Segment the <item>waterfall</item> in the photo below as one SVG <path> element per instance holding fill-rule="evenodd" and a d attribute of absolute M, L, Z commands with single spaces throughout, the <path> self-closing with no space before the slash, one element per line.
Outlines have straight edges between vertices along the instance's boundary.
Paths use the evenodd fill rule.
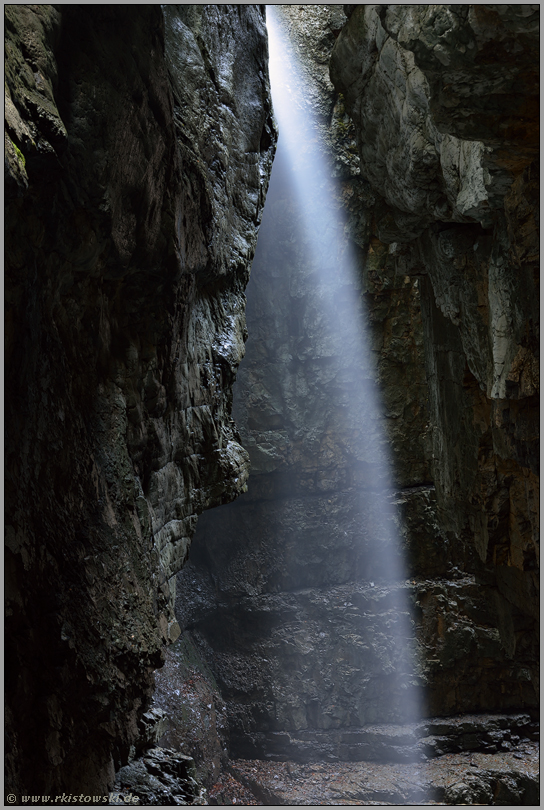
<path fill-rule="evenodd" d="M 288 184 L 302 227 L 298 235 L 298 261 L 315 285 L 314 306 L 311 315 L 304 313 L 305 322 L 301 327 L 310 340 L 315 336 L 320 357 L 334 360 L 334 381 L 327 389 L 328 407 L 335 420 L 335 441 L 341 445 L 339 452 L 350 460 L 351 478 L 349 484 L 356 492 L 359 515 L 364 517 L 357 531 L 359 547 L 352 562 L 352 571 L 364 595 L 363 610 L 377 609 L 383 616 L 378 638 L 362 628 L 359 644 L 382 645 L 384 679 L 391 684 L 391 705 L 396 710 L 386 718 L 388 722 L 416 721 L 421 712 L 413 631 L 408 609 L 409 587 L 394 508 L 391 462 L 381 414 L 380 396 L 376 386 L 376 360 L 371 349 L 363 298 L 361 258 L 346 235 L 347 224 L 341 186 L 334 178 L 330 150 L 324 142 L 319 121 L 306 100 L 311 95 L 275 8 L 267 5 L 272 96 L 279 132 L 278 152 L 272 174 L 270 196 L 273 202 L 276 186 Z M 365 720 L 383 720 L 383 713 L 369 711 Z M 278 275 L 286 257 L 278 254 Z M 269 250 L 274 238 L 268 233 Z M 259 247 L 256 259 L 256 273 L 259 265 Z M 334 454 L 338 449 L 330 446 L 327 451 Z M 320 451 L 324 463 L 326 450 Z"/>
<path fill-rule="evenodd" d="M 246 495 L 200 516 L 188 563 L 178 577 L 177 615 L 211 663 L 228 710 L 231 756 L 246 758 L 277 756 L 303 760 L 419 759 L 421 752 L 414 726 L 398 728 L 419 718 L 421 686 L 410 606 L 413 585 L 407 577 L 391 475 L 390 448 L 383 428 L 382 407 L 376 383 L 379 346 L 365 309 L 362 252 L 350 239 L 344 198 L 355 183 L 345 174 L 336 180 L 328 128 L 331 110 L 307 84 L 281 28 L 277 8 L 269 8 L 270 66 L 274 107 L 280 134 L 247 294 L 248 341 L 233 391 L 233 415 L 252 465 Z"/>

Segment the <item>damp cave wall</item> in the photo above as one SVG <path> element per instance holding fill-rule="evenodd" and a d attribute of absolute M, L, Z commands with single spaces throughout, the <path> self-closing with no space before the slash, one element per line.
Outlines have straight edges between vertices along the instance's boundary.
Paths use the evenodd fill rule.
<path fill-rule="evenodd" d="M 173 576 L 185 560 L 198 513 L 253 487 L 268 488 L 251 442 L 268 452 L 277 423 L 255 422 L 252 436 L 239 409 L 243 449 L 230 416 L 230 388 L 244 343 L 243 295 L 276 139 L 270 116 L 262 7 L 167 6 L 166 19 L 157 7 L 7 6 L 6 349 L 6 536 L 8 776 L 13 790 L 107 790 L 116 768 L 146 742 L 140 719 L 152 692 L 152 672 L 162 663 L 161 647 L 180 632 L 172 612 Z M 423 596 L 420 626 L 436 712 L 535 706 L 535 479 L 537 178 L 534 104 L 535 8 L 484 7 L 473 30 L 474 11 L 452 19 L 448 6 L 423 20 L 399 7 L 348 7 L 348 24 L 340 6 L 308 6 L 314 11 L 319 90 L 312 99 L 329 119 L 351 218 L 351 237 L 365 254 L 365 283 L 402 507 L 406 541 L 414 553 L 415 590 Z M 415 78 L 411 52 L 426 79 L 414 81 L 415 117 L 454 139 L 468 169 L 452 182 L 455 200 L 476 171 L 487 190 L 482 153 L 501 164 L 483 225 L 469 206 L 458 220 L 399 200 L 389 191 L 388 152 L 415 171 L 391 174 L 444 186 L 436 163 L 437 135 L 419 141 L 400 117 L 372 127 L 378 139 L 367 138 L 356 108 L 363 98 L 376 100 L 393 76 Z M 503 122 L 499 135 L 454 129 L 437 101 L 448 82 L 422 46 L 431 33 L 445 46 L 473 39 L 484 54 L 464 77 L 471 88 L 486 63 L 492 74 L 482 96 L 498 81 L 501 111 L 506 99 L 524 105 Z M 214 670 L 230 713 L 244 735 L 270 727 L 268 697 L 251 690 L 272 682 L 259 659 L 246 678 L 239 665 Z M 232 604 L 239 601 L 239 585 L 218 600 L 188 568 L 180 622 L 189 604 L 193 630 L 232 626 Z M 306 686 L 293 692 L 301 708 L 294 730 L 324 728 L 318 713 L 323 693 L 307 695 Z M 253 556 L 244 588 L 254 588 L 265 567 Z M 337 99 L 327 77 L 331 50 L 338 36 L 333 79 L 344 100 Z M 392 110 L 410 110 L 410 92 L 396 88 Z M 384 66 L 385 85 L 366 85 Z M 479 117 L 461 105 L 463 125 Z M 224 519 L 212 540 L 225 542 Z M 340 714 L 338 728 L 359 721 Z M 249 450 L 255 474 L 247 482 Z M 212 647 L 201 633 L 201 653 Z M 345 632 L 354 617 L 344 610 Z M 494 119 L 487 108 L 479 123 Z"/>
<path fill-rule="evenodd" d="M 362 173 L 381 194 L 373 226 L 378 239 L 404 255 L 395 261 L 409 276 L 421 272 L 425 291 L 422 305 L 427 377 L 430 393 L 431 464 L 438 489 L 443 526 L 476 549 L 481 560 L 494 566 L 498 585 L 512 601 L 532 613 L 538 553 L 537 483 L 538 425 L 538 154 L 539 150 L 538 77 L 539 7 L 483 5 L 431 5 L 420 10 L 412 6 L 348 7 L 350 17 L 334 48 L 330 74 L 356 126 Z"/>
<path fill-rule="evenodd" d="M 346 7 L 350 18 L 336 42 L 331 61 L 331 76 L 337 90 L 342 93 L 356 129 L 362 172 L 380 196 L 374 211 L 374 234 L 394 257 L 398 271 L 421 278 L 421 307 L 426 376 L 429 393 L 429 462 L 437 493 L 439 524 L 461 556 L 465 570 L 473 571 L 482 585 L 491 586 L 500 607 L 497 616 L 501 643 L 508 659 L 525 661 L 525 677 L 537 688 L 538 557 L 539 553 L 538 482 L 539 424 L 539 141 L 538 90 L 539 6 L 488 5 Z"/>
<path fill-rule="evenodd" d="M 276 140 L 269 93 L 264 5 L 19 5 L 5 5 L 6 63 L 5 196 L 6 314 L 5 373 L 6 665 L 6 788 L 13 793 L 105 793 L 113 786 L 114 772 L 148 743 L 142 718 L 153 692 L 153 671 L 164 662 L 163 648 L 180 634 L 173 610 L 175 575 L 185 561 L 199 512 L 234 498 L 247 486 L 248 459 L 231 416 L 231 389 L 245 341 L 244 298 Z"/>
<path fill-rule="evenodd" d="M 392 454 L 400 535 L 409 561 L 413 621 L 421 662 L 419 677 L 427 717 L 465 712 L 535 710 L 538 698 L 538 58 L 538 8 L 531 6 L 278 6 L 309 82 L 299 103 L 318 112 L 318 134 L 340 188 L 334 204 L 345 210 L 347 238 L 358 247 L 362 291 Z M 232 750 L 240 756 L 363 758 L 356 730 L 366 723 L 393 721 L 398 705 L 387 684 L 392 661 L 381 633 L 379 614 L 387 615 L 387 594 L 374 601 L 361 566 L 360 525 L 371 544 L 371 521 L 354 511 L 353 486 L 358 474 L 349 455 L 349 442 L 326 394 L 336 385 L 314 321 L 315 281 L 297 250 L 297 213 L 284 181 L 273 178 L 248 296 L 249 341 L 235 390 L 235 414 L 252 466 L 247 495 L 201 518 L 189 562 L 179 576 L 177 616 L 213 670 L 228 709 Z M 278 179 L 282 154 L 278 152 L 274 169 Z M 355 570 L 364 585 L 353 586 Z"/>

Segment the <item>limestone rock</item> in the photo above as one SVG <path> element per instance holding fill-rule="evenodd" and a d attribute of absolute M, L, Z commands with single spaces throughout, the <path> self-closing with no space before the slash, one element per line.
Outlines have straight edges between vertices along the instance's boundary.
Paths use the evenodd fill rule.
<path fill-rule="evenodd" d="M 407 275 L 419 277 L 429 412 L 428 446 L 438 503 L 438 521 L 453 553 L 503 597 L 501 638 L 520 610 L 526 617 L 518 649 L 534 649 L 537 597 L 535 572 L 538 554 L 536 495 L 538 487 L 536 455 L 538 445 L 537 410 L 538 279 L 537 260 L 538 184 L 534 160 L 538 148 L 537 87 L 538 7 L 509 5 L 357 6 L 337 39 L 331 61 L 331 78 L 342 94 L 357 131 L 362 174 L 378 197 L 374 227 L 381 242 L 392 242 Z M 512 651 L 512 632 L 504 645 Z"/>
<path fill-rule="evenodd" d="M 192 758 L 175 751 L 156 747 L 146 750 L 141 757 L 122 767 L 117 774 L 113 792 L 110 796 L 110 805 L 163 806 L 200 806 L 207 805 L 206 792 L 195 779 L 196 773 Z"/>
<path fill-rule="evenodd" d="M 6 7 L 6 123 L 7 143 L 6 248 L 6 512 L 8 765 L 9 787 L 14 792 L 105 791 L 133 748 L 146 744 L 137 722 L 149 706 L 153 671 L 163 662 L 162 646 L 180 636 L 173 612 L 175 576 L 186 558 L 199 513 L 244 491 L 249 462 L 231 417 L 231 388 L 245 345 L 244 297 L 276 139 L 269 98 L 264 10 L 258 6 L 11 6 Z"/>
<path fill-rule="evenodd" d="M 330 205 L 346 214 L 340 245 L 356 244 L 359 273 L 357 292 L 365 307 L 371 363 L 348 368 L 347 352 L 326 333 L 319 303 L 329 290 L 312 269 L 280 140 L 248 298 L 248 351 L 233 395 L 236 418 L 253 466 L 246 496 L 201 518 L 189 566 L 179 575 L 178 615 L 213 670 L 230 711 L 232 749 L 245 756 L 324 756 L 367 723 L 391 722 L 407 692 L 425 694 L 424 716 L 461 712 L 533 710 L 537 701 L 536 564 L 537 335 L 535 142 L 508 127 L 516 108 L 508 87 L 521 89 L 528 110 L 534 102 L 535 9 L 497 11 L 479 7 L 350 6 L 346 25 L 338 32 L 338 6 L 289 6 L 280 12 L 310 87 L 290 93 L 293 107 L 320 111 L 309 140 L 318 140 L 337 181 Z M 357 455 L 355 433 L 367 429 L 365 399 L 359 401 L 354 379 L 366 376 L 378 378 L 395 478 L 393 517 L 409 562 L 404 587 L 412 595 L 410 631 L 418 640 L 421 669 L 387 699 L 386 683 L 394 666 L 385 641 L 386 611 L 363 607 L 362 591 L 380 587 L 380 535 L 371 497 L 376 457 Z M 334 404 L 341 385 L 355 404 L 353 420 Z M 323 76 L 323 48 L 333 46 L 331 74 L 338 96 Z M 311 245 L 321 256 L 328 250 L 320 233 L 312 233 Z M 342 756 L 362 755 L 356 743 L 342 747 Z M 331 595 L 345 592 L 345 614 Z M 520 53 L 520 69 L 503 56 Z M 229 632 L 217 632 L 225 616 Z"/>

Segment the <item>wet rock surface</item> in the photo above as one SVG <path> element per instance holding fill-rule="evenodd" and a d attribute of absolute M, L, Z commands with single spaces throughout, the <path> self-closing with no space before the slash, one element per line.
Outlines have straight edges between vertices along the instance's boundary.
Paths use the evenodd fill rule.
<path fill-rule="evenodd" d="M 377 474 L 372 453 L 356 458 L 354 435 L 366 423 L 363 399 L 352 422 L 333 404 L 340 384 L 354 400 L 352 377 L 368 375 L 368 368 L 347 369 L 344 349 L 328 341 L 319 319 L 319 295 L 326 296 L 305 256 L 295 193 L 290 186 L 280 142 L 248 296 L 249 338 L 233 401 L 252 471 L 247 493 L 235 503 L 201 517 L 189 565 L 180 574 L 177 613 L 215 674 L 231 718 L 231 743 L 234 756 L 337 756 L 343 731 L 356 737 L 365 723 L 390 722 L 395 713 L 402 715 L 403 697 L 423 694 L 423 715 L 453 715 L 459 712 L 533 710 L 537 704 L 536 529 L 536 181 L 533 136 L 521 139 L 515 153 L 521 162 L 506 166 L 505 145 L 499 146 L 497 117 L 485 138 L 478 107 L 481 89 L 475 77 L 479 64 L 499 94 L 510 81 L 514 87 L 534 56 L 534 9 L 504 15 L 471 10 L 457 14 L 454 7 L 356 6 L 340 32 L 337 6 L 286 6 L 281 12 L 309 83 L 306 95 L 292 91 L 292 106 L 312 107 L 319 96 L 315 134 L 338 182 L 331 204 L 347 215 L 341 243 L 359 248 L 360 298 L 364 301 L 374 375 L 379 381 L 396 487 L 393 514 L 408 563 L 407 577 L 400 587 L 410 595 L 411 636 L 417 638 L 420 663 L 410 678 L 392 676 L 400 667 L 386 640 L 393 624 L 394 589 L 380 589 L 384 562 L 378 553 L 382 540 L 373 514 L 372 478 Z M 462 75 L 479 87 L 452 107 L 450 131 L 446 128 L 447 77 L 453 77 L 457 57 L 444 67 L 435 53 L 429 77 L 426 60 L 437 36 L 446 50 L 467 36 L 465 58 L 473 61 Z M 520 74 L 503 69 L 482 40 L 521 50 Z M 322 73 L 326 49 L 333 49 L 331 75 L 340 96 Z M 342 758 L 362 756 L 361 742 L 343 747 Z M 321 234 L 312 236 L 322 255 L 326 250 Z M 530 109 L 533 83 L 524 88 Z M 404 45 L 413 32 L 414 53 Z M 475 51 L 467 46 L 474 32 Z"/>
<path fill-rule="evenodd" d="M 155 687 L 153 698 L 153 711 L 166 719 L 156 740 L 161 746 L 183 752 L 194 759 L 196 776 L 200 783 L 209 788 L 216 782 L 228 759 L 229 727 L 226 705 L 213 676 L 192 643 L 188 634 L 184 633 L 177 642 L 165 650 L 165 665 L 154 673 Z"/>
<path fill-rule="evenodd" d="M 280 138 L 248 294 L 247 316 L 250 330 L 245 364 L 240 368 L 233 409 L 253 468 L 247 493 L 234 509 L 223 508 L 201 518 L 189 563 L 179 576 L 176 612 L 213 671 L 228 706 L 232 749 L 249 756 L 265 750 L 260 731 L 334 729 L 377 721 L 410 711 L 412 694 L 422 687 L 410 661 L 399 665 L 404 653 L 391 640 L 407 611 L 397 612 L 405 586 L 385 587 L 392 566 L 402 566 L 402 549 L 394 549 L 373 490 L 382 475 L 380 464 L 386 444 L 367 415 L 372 397 L 369 389 L 361 391 L 360 379 L 372 378 L 377 367 L 386 377 L 403 367 L 404 392 L 387 402 L 386 416 L 401 469 L 394 507 L 408 548 L 419 542 L 420 555 L 435 559 L 435 571 L 445 572 L 442 538 L 434 520 L 434 495 L 423 450 L 425 381 L 415 361 L 423 347 L 411 334 L 409 322 L 420 320 L 417 287 L 392 273 L 374 292 L 379 304 L 369 307 L 373 342 L 370 359 L 358 356 L 356 368 L 337 335 L 328 335 L 320 299 L 333 295 L 312 264 L 312 250 L 318 249 L 333 268 L 348 248 L 347 235 L 362 233 L 364 216 L 356 207 L 368 186 L 359 182 L 350 136 L 327 75 L 323 54 L 332 48 L 341 15 L 338 7 L 284 8 L 281 20 L 305 58 L 302 65 L 310 81 L 308 96 L 293 94 L 292 105 L 306 105 L 311 115 L 315 94 L 322 99 L 313 125 L 338 182 L 329 205 L 349 215 L 347 231 L 341 215 L 338 219 L 338 241 L 332 245 L 322 234 L 304 235 L 301 216 Z M 408 439 L 401 439 L 398 416 L 404 412 L 413 427 Z M 407 305 L 400 324 L 395 299 L 398 293 Z M 365 434 L 368 438 L 367 453 L 360 452 Z M 348 287 L 340 295 L 354 295 Z"/>
<path fill-rule="evenodd" d="M 534 647 L 537 594 L 535 576 L 537 554 L 535 495 L 537 486 L 535 410 L 538 384 L 536 379 L 538 316 L 534 308 L 537 285 L 538 183 L 534 161 L 538 138 L 534 104 L 537 81 L 535 47 L 538 40 L 538 8 L 514 6 L 387 6 L 355 6 L 336 43 L 331 61 L 331 78 L 342 94 L 357 131 L 361 170 L 376 194 L 375 235 L 408 278 L 419 278 L 429 410 L 429 442 L 432 477 L 436 485 L 440 525 L 465 567 L 496 588 L 502 599 L 501 642 L 512 658 Z M 505 627 L 519 624 L 515 642 Z M 522 632 L 517 616 L 524 615 Z"/>
<path fill-rule="evenodd" d="M 173 750 L 156 747 L 148 750 L 139 758 L 124 766 L 117 773 L 110 805 L 163 806 L 197 806 L 206 805 L 206 791 L 197 783 L 195 766 L 192 758 Z"/>
<path fill-rule="evenodd" d="M 324 762 L 353 761 L 378 762 L 419 762 L 448 753 L 465 751 L 502 752 L 512 749 L 522 740 L 526 743 L 539 740 L 539 722 L 527 714 L 503 715 L 467 715 L 459 717 L 433 718 L 413 724 L 368 724 L 361 728 L 341 729 L 337 731 L 306 730 L 255 735 L 261 746 L 260 757 L 269 761 L 281 761 L 288 759 L 305 763 L 317 760 Z"/>
<path fill-rule="evenodd" d="M 316 762 L 303 765 L 291 762 L 271 763 L 258 760 L 238 760 L 230 763 L 230 771 L 240 782 L 250 788 L 264 805 L 297 806 L 424 805 L 537 805 L 539 801 L 538 778 L 538 747 L 533 743 L 526 742 L 511 752 L 496 754 L 470 753 L 446 755 L 415 765 L 365 763 L 357 764 L 342 762 L 330 764 Z"/>
<path fill-rule="evenodd" d="M 238 598 L 236 606 L 218 603 L 215 610 L 199 620 L 191 634 L 212 667 L 228 709 L 231 751 L 247 756 L 264 755 L 267 751 L 281 754 L 282 745 L 291 751 L 291 734 L 301 738 L 300 756 L 317 756 L 338 744 L 338 730 L 378 721 L 393 722 L 395 717 L 410 716 L 412 692 L 415 688 L 410 660 L 405 660 L 402 645 L 395 642 L 395 632 L 400 620 L 398 609 L 403 595 L 393 588 L 370 588 L 360 585 L 345 585 L 327 589 L 316 589 Z M 229 625 L 220 640 L 214 631 L 219 615 L 229 615 Z"/>
<path fill-rule="evenodd" d="M 156 672 L 155 717 L 168 717 L 168 728 L 158 744 L 175 748 L 196 759 L 195 776 L 207 789 L 206 798 L 210 805 L 312 805 L 323 806 L 373 804 L 495 804 L 532 805 L 538 803 L 539 728 L 538 716 L 527 712 L 464 715 L 431 718 L 411 724 L 369 724 L 362 728 L 262 733 L 251 737 L 258 759 L 251 759 L 248 741 L 246 759 L 229 759 L 226 752 L 212 764 L 213 751 L 210 742 L 221 736 L 222 744 L 228 740 L 228 728 L 219 729 L 217 718 L 223 704 L 217 702 L 217 687 L 208 669 L 186 636 L 168 649 L 165 667 Z"/>
<path fill-rule="evenodd" d="M 208 801 L 210 805 L 215 806 L 227 805 L 240 806 L 261 806 L 263 804 L 247 786 L 247 781 L 242 782 L 235 778 L 231 772 L 224 772 L 208 792 Z"/>
<path fill-rule="evenodd" d="M 243 492 L 249 463 L 231 417 L 231 387 L 245 342 L 244 297 L 276 138 L 270 114 L 264 10 L 258 6 L 58 6 L 6 5 L 6 534 L 8 787 L 14 792 L 107 792 L 119 767 L 148 742 L 150 720 L 139 722 L 149 707 L 155 669 L 163 663 L 162 647 L 181 634 L 173 612 L 175 576 L 186 558 L 198 513 Z"/>

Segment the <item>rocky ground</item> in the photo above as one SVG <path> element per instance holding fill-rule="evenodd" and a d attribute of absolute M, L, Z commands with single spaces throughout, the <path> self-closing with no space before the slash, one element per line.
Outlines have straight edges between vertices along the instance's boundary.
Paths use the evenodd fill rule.
<path fill-rule="evenodd" d="M 341 763 L 321 763 L 301 764 L 290 762 L 273 763 L 256 760 L 234 760 L 229 765 L 229 777 L 225 776 L 208 794 L 209 804 L 238 805 L 323 806 L 399 805 L 539 805 L 538 780 L 538 743 L 526 742 L 518 745 L 510 751 L 491 754 L 468 752 L 446 755 L 415 764 Z M 248 790 L 256 797 L 251 800 Z"/>
<path fill-rule="evenodd" d="M 155 672 L 155 700 L 149 715 L 149 743 L 165 747 L 156 750 L 167 764 L 168 774 L 187 779 L 181 772 L 194 762 L 194 777 L 206 790 L 204 795 L 194 790 L 193 804 L 205 800 L 209 805 L 248 806 L 339 806 L 425 804 L 442 805 L 538 805 L 539 725 L 531 712 L 463 714 L 458 716 L 428 718 L 408 725 L 377 724 L 337 731 L 335 748 L 328 734 L 320 730 L 270 734 L 267 759 L 228 758 L 230 730 L 224 702 L 212 673 L 195 648 L 188 632 L 166 650 L 166 665 Z M 172 790 L 171 779 L 164 779 L 161 786 L 142 777 L 142 765 L 155 777 L 157 756 L 147 756 L 121 772 L 124 781 L 119 787 L 144 797 Z M 288 760 L 283 752 L 292 752 Z M 182 786 L 174 795 L 182 794 Z"/>
<path fill-rule="evenodd" d="M 180 753 L 160 748 L 151 749 L 142 757 L 122 769 L 117 775 L 116 788 L 119 798 L 109 804 L 123 804 L 128 793 L 133 804 L 145 805 L 279 806 L 454 805 L 490 805 L 539 806 L 539 754 L 538 743 L 525 739 L 509 750 L 494 753 L 468 752 L 449 754 L 415 763 L 337 762 L 333 763 L 318 763 L 272 762 L 260 760 L 231 760 L 208 791 L 197 784 L 193 758 Z"/>

